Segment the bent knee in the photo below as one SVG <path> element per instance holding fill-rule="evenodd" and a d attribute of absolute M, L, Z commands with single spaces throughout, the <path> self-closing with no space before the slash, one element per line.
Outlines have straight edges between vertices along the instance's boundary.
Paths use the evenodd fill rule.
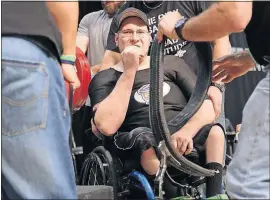
<path fill-rule="evenodd" d="M 220 126 L 216 125 L 214 125 L 210 130 L 208 137 L 208 139 L 216 141 L 224 141 L 225 139 L 225 135 L 223 130 Z"/>

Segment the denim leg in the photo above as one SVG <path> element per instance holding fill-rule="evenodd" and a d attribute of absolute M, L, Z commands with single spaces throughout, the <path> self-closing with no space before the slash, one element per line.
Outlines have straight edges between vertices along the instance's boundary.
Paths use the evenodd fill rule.
<path fill-rule="evenodd" d="M 66 97 L 64 82 L 60 66 L 56 59 L 51 57 L 34 44 L 26 40 L 13 37 L 2 37 L 2 131 L 2 186 L 7 195 L 10 199 L 18 198 L 27 199 L 76 199 L 74 168 L 73 168 L 69 145 L 70 114 Z"/>
<path fill-rule="evenodd" d="M 269 127 L 269 117 L 270 85 L 270 75 L 268 71 L 267 77 L 260 81 L 247 103 L 243 111 L 243 117 L 241 130 L 239 136 L 239 141 L 233 158 L 228 168 L 227 175 L 227 194 L 233 199 L 241 199 L 245 198 L 250 199 L 270 199 L 269 190 L 269 180 L 270 182 L 269 173 L 269 136 L 270 132 Z"/>

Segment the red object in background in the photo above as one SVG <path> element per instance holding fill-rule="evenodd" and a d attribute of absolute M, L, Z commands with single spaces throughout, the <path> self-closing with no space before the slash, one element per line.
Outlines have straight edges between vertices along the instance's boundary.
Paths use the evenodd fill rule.
<path fill-rule="evenodd" d="M 90 65 L 85 55 L 81 50 L 81 49 L 77 47 L 76 50 L 76 59 L 75 64 L 77 71 L 77 75 L 80 81 L 81 85 L 81 86 L 73 91 L 72 107 L 72 111 L 76 111 L 80 109 L 85 103 L 88 95 L 88 87 L 90 83 L 91 79 L 91 74 Z M 70 99 L 70 87 L 69 83 L 65 81 L 67 97 L 69 101 Z"/>

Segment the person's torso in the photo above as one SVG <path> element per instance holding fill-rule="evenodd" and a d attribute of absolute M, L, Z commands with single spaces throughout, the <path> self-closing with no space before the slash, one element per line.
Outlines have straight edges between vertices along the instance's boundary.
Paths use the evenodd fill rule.
<path fill-rule="evenodd" d="M 60 54 L 61 56 L 62 51 L 61 34 L 57 28 L 55 23 L 47 7 L 45 2 L 2 2 L 2 36 L 8 36 L 23 37 L 32 41 L 54 53 L 58 58 Z"/>
<path fill-rule="evenodd" d="M 101 10 L 93 13 L 90 13 L 91 17 L 88 26 L 89 42 L 87 55 L 89 60 L 90 65 L 93 66 L 101 63 L 107 44 L 107 39 L 109 32 L 110 26 L 113 18 L 109 18 L 105 11 Z"/>
<path fill-rule="evenodd" d="M 128 108 L 125 119 L 119 130 L 120 131 L 126 132 L 130 131 L 135 128 L 140 127 L 150 127 L 149 114 L 149 89 L 150 83 L 149 79 L 150 69 L 146 69 L 137 71 L 134 82 L 131 94 Z M 187 102 L 185 97 L 181 90 L 176 84 L 176 83 L 169 78 L 171 73 L 174 73 L 168 67 L 165 71 L 163 86 L 163 96 L 164 110 L 167 121 L 171 120 L 174 117 L 183 109 Z M 115 79 L 109 83 L 113 89 L 122 73 L 111 68 L 99 73 L 99 79 L 103 76 L 110 77 L 114 77 L 109 80 Z"/>
<path fill-rule="evenodd" d="M 189 18 L 199 14 L 202 10 L 199 7 L 200 2 L 196 2 L 176 1 L 168 1 L 158 2 L 152 5 L 144 3 L 143 0 L 139 2 L 129 2 L 131 7 L 135 7 L 143 11 L 147 15 L 148 19 L 149 28 L 151 33 L 152 38 L 154 39 L 157 33 L 159 20 L 169 11 L 179 11 L 184 17 Z M 196 71 L 199 64 L 199 61 L 196 48 L 193 42 L 184 41 L 180 39 L 178 40 L 166 39 L 165 43 L 164 54 L 167 55 L 174 55 L 183 58 L 188 65 L 195 71 Z"/>
<path fill-rule="evenodd" d="M 264 2 L 253 2 L 253 11 L 251 20 L 245 30 L 248 44 L 251 52 L 257 62 L 262 65 L 267 65 L 267 63 L 264 59 L 264 56 L 270 56 L 270 4 L 269 0 Z"/>

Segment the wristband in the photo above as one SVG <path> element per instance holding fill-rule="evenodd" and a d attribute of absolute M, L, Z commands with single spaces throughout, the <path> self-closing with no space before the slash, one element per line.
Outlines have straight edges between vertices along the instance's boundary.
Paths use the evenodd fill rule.
<path fill-rule="evenodd" d="M 75 62 L 76 58 L 76 56 L 74 55 L 61 55 L 60 58 L 62 60 L 68 61 Z"/>
<path fill-rule="evenodd" d="M 61 58 L 61 63 L 73 65 L 75 64 L 75 62 L 66 60 L 62 60 Z"/>
<path fill-rule="evenodd" d="M 211 86 L 213 86 L 217 87 L 220 91 L 221 93 L 225 91 L 226 87 L 225 88 L 225 84 L 222 84 L 214 83 L 212 81 Z"/>

